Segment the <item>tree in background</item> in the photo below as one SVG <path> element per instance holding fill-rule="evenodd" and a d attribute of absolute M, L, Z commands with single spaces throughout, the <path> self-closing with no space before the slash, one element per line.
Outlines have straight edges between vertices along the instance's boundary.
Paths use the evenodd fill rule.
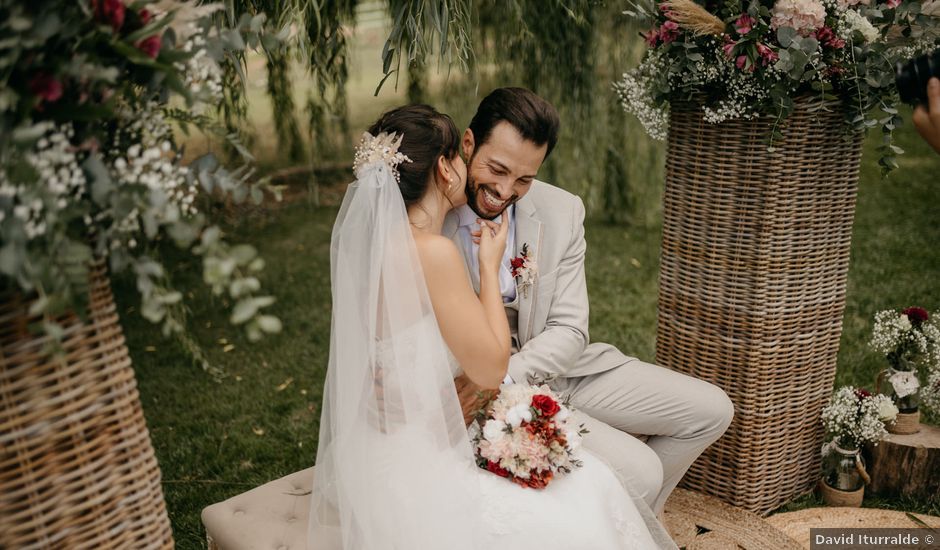
<path fill-rule="evenodd" d="M 542 177 L 583 196 L 592 211 L 603 210 L 608 220 L 623 222 L 632 220 L 631 188 L 660 171 L 662 148 L 629 137 L 643 135 L 632 121 L 625 119 L 609 84 L 618 77 L 610 68 L 625 66 L 640 58 L 641 44 L 618 3 L 583 0 L 418 0 L 388 0 L 386 6 L 392 24 L 382 54 L 382 75 L 376 75 L 376 95 L 383 86 L 399 86 L 405 73 L 409 102 L 437 102 L 459 120 L 467 117 L 482 95 L 494 86 L 517 85 L 528 87 L 553 102 L 561 113 L 564 129 L 559 150 L 544 167 Z M 319 162 L 336 154 L 336 140 L 350 142 L 345 88 L 349 74 L 349 29 L 355 22 L 357 0 L 317 1 L 231 0 L 227 16 L 230 20 L 265 12 L 270 34 L 285 39 L 275 48 L 263 43 L 268 71 L 267 92 L 274 108 L 273 121 L 285 163 Z M 305 102 L 313 154 L 307 156 L 305 139 L 298 126 L 288 69 L 293 61 L 302 63 L 314 84 Z M 245 115 L 244 95 L 233 91 L 222 107 L 227 125 L 235 132 Z M 431 70 L 449 74 L 442 93 L 436 98 L 428 77 Z M 244 56 L 237 71 L 244 76 Z"/>

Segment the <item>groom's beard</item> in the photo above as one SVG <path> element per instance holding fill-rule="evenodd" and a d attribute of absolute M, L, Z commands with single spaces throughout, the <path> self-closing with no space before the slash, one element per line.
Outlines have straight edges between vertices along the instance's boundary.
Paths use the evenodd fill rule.
<path fill-rule="evenodd" d="M 498 196 L 490 187 L 484 184 L 477 184 L 472 178 L 468 169 L 467 177 L 468 181 L 465 187 L 465 191 L 467 198 L 467 204 L 480 218 L 491 220 L 501 215 L 506 208 L 517 201 L 519 196 L 514 194 L 510 199 L 505 202 L 499 211 L 495 212 L 486 210 L 485 206 L 481 206 L 483 189 L 488 189 L 493 195 Z"/>

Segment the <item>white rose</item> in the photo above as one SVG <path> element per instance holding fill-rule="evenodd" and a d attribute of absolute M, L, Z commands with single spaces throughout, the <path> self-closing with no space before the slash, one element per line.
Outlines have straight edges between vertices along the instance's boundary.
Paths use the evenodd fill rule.
<path fill-rule="evenodd" d="M 879 420 L 883 422 L 894 421 L 899 411 L 892 401 L 888 399 L 883 399 L 878 405 L 877 411 L 879 416 Z"/>
<path fill-rule="evenodd" d="M 554 417 L 557 422 L 564 422 L 570 415 L 570 411 L 566 406 L 561 406 L 559 410 Z"/>
<path fill-rule="evenodd" d="M 483 435 L 485 439 L 491 442 L 499 441 L 507 435 L 505 431 L 507 426 L 504 422 L 490 418 L 483 427 Z"/>
<path fill-rule="evenodd" d="M 862 34 L 863 38 L 868 42 L 874 42 L 878 40 L 880 36 L 878 31 L 867 18 L 856 11 L 851 9 L 845 11 L 843 15 L 843 24 L 851 31 L 857 31 Z"/>
<path fill-rule="evenodd" d="M 518 411 L 518 414 L 521 419 L 526 422 L 531 422 L 533 417 L 532 416 L 531 407 L 527 404 L 520 404 L 513 408 Z"/>
<path fill-rule="evenodd" d="M 510 425 L 511 427 L 516 428 L 521 425 L 522 419 L 519 413 L 516 408 L 510 408 L 506 413 L 506 423 Z"/>

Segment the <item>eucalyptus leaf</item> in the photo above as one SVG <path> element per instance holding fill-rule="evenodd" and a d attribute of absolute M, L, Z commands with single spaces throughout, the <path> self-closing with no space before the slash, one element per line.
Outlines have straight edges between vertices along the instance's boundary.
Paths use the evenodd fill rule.
<path fill-rule="evenodd" d="M 789 48 L 798 34 L 795 28 L 789 27 L 781 27 L 777 29 L 777 37 L 778 41 L 783 48 Z"/>

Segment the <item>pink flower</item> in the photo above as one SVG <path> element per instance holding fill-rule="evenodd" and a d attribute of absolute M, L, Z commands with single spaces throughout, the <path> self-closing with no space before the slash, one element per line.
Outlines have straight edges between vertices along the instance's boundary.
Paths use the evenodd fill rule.
<path fill-rule="evenodd" d="M 889 8 L 893 8 L 892 9 L 897 7 L 901 4 L 901 0 L 887 0 L 885 5 Z"/>
<path fill-rule="evenodd" d="M 762 61 L 762 65 L 766 66 L 777 61 L 779 59 L 779 55 L 771 48 L 761 43 L 757 43 L 756 47 L 758 52 L 761 57 Z"/>
<path fill-rule="evenodd" d="M 31 78 L 28 85 L 31 92 L 45 102 L 54 102 L 60 99 L 63 93 L 63 87 L 61 82 L 53 76 L 47 73 L 39 73 Z"/>
<path fill-rule="evenodd" d="M 731 58 L 733 57 L 733 52 L 736 46 L 737 45 L 735 41 L 731 39 L 729 35 L 724 35 L 724 44 L 722 45 L 722 49 L 726 57 Z"/>
<path fill-rule="evenodd" d="M 152 59 L 156 59 L 160 51 L 162 43 L 162 39 L 160 35 L 154 35 L 139 41 L 136 45 L 136 47 Z"/>
<path fill-rule="evenodd" d="M 746 55 L 739 55 L 736 60 L 736 67 L 743 71 L 749 72 L 753 72 L 755 68 L 754 64 L 749 64 L 748 60 Z"/>
<path fill-rule="evenodd" d="M 92 0 L 92 7 L 95 14 L 95 18 L 100 22 L 110 25 L 116 34 L 123 25 L 125 17 L 125 4 L 120 0 Z"/>
<path fill-rule="evenodd" d="M 651 47 L 657 46 L 660 37 L 657 29 L 651 29 L 646 32 L 641 34 L 644 38 L 647 44 Z"/>
<path fill-rule="evenodd" d="M 734 23 L 735 28 L 738 33 L 743 36 L 750 32 L 756 22 L 752 17 L 745 13 L 740 16 Z"/>
<path fill-rule="evenodd" d="M 825 6 L 818 0 L 777 0 L 772 11 L 771 26 L 774 30 L 783 27 L 792 27 L 805 37 L 824 25 L 826 16 Z"/>
<path fill-rule="evenodd" d="M 659 34 L 661 39 L 664 44 L 672 42 L 678 38 L 679 30 L 679 24 L 672 20 L 666 22 L 660 27 Z"/>

